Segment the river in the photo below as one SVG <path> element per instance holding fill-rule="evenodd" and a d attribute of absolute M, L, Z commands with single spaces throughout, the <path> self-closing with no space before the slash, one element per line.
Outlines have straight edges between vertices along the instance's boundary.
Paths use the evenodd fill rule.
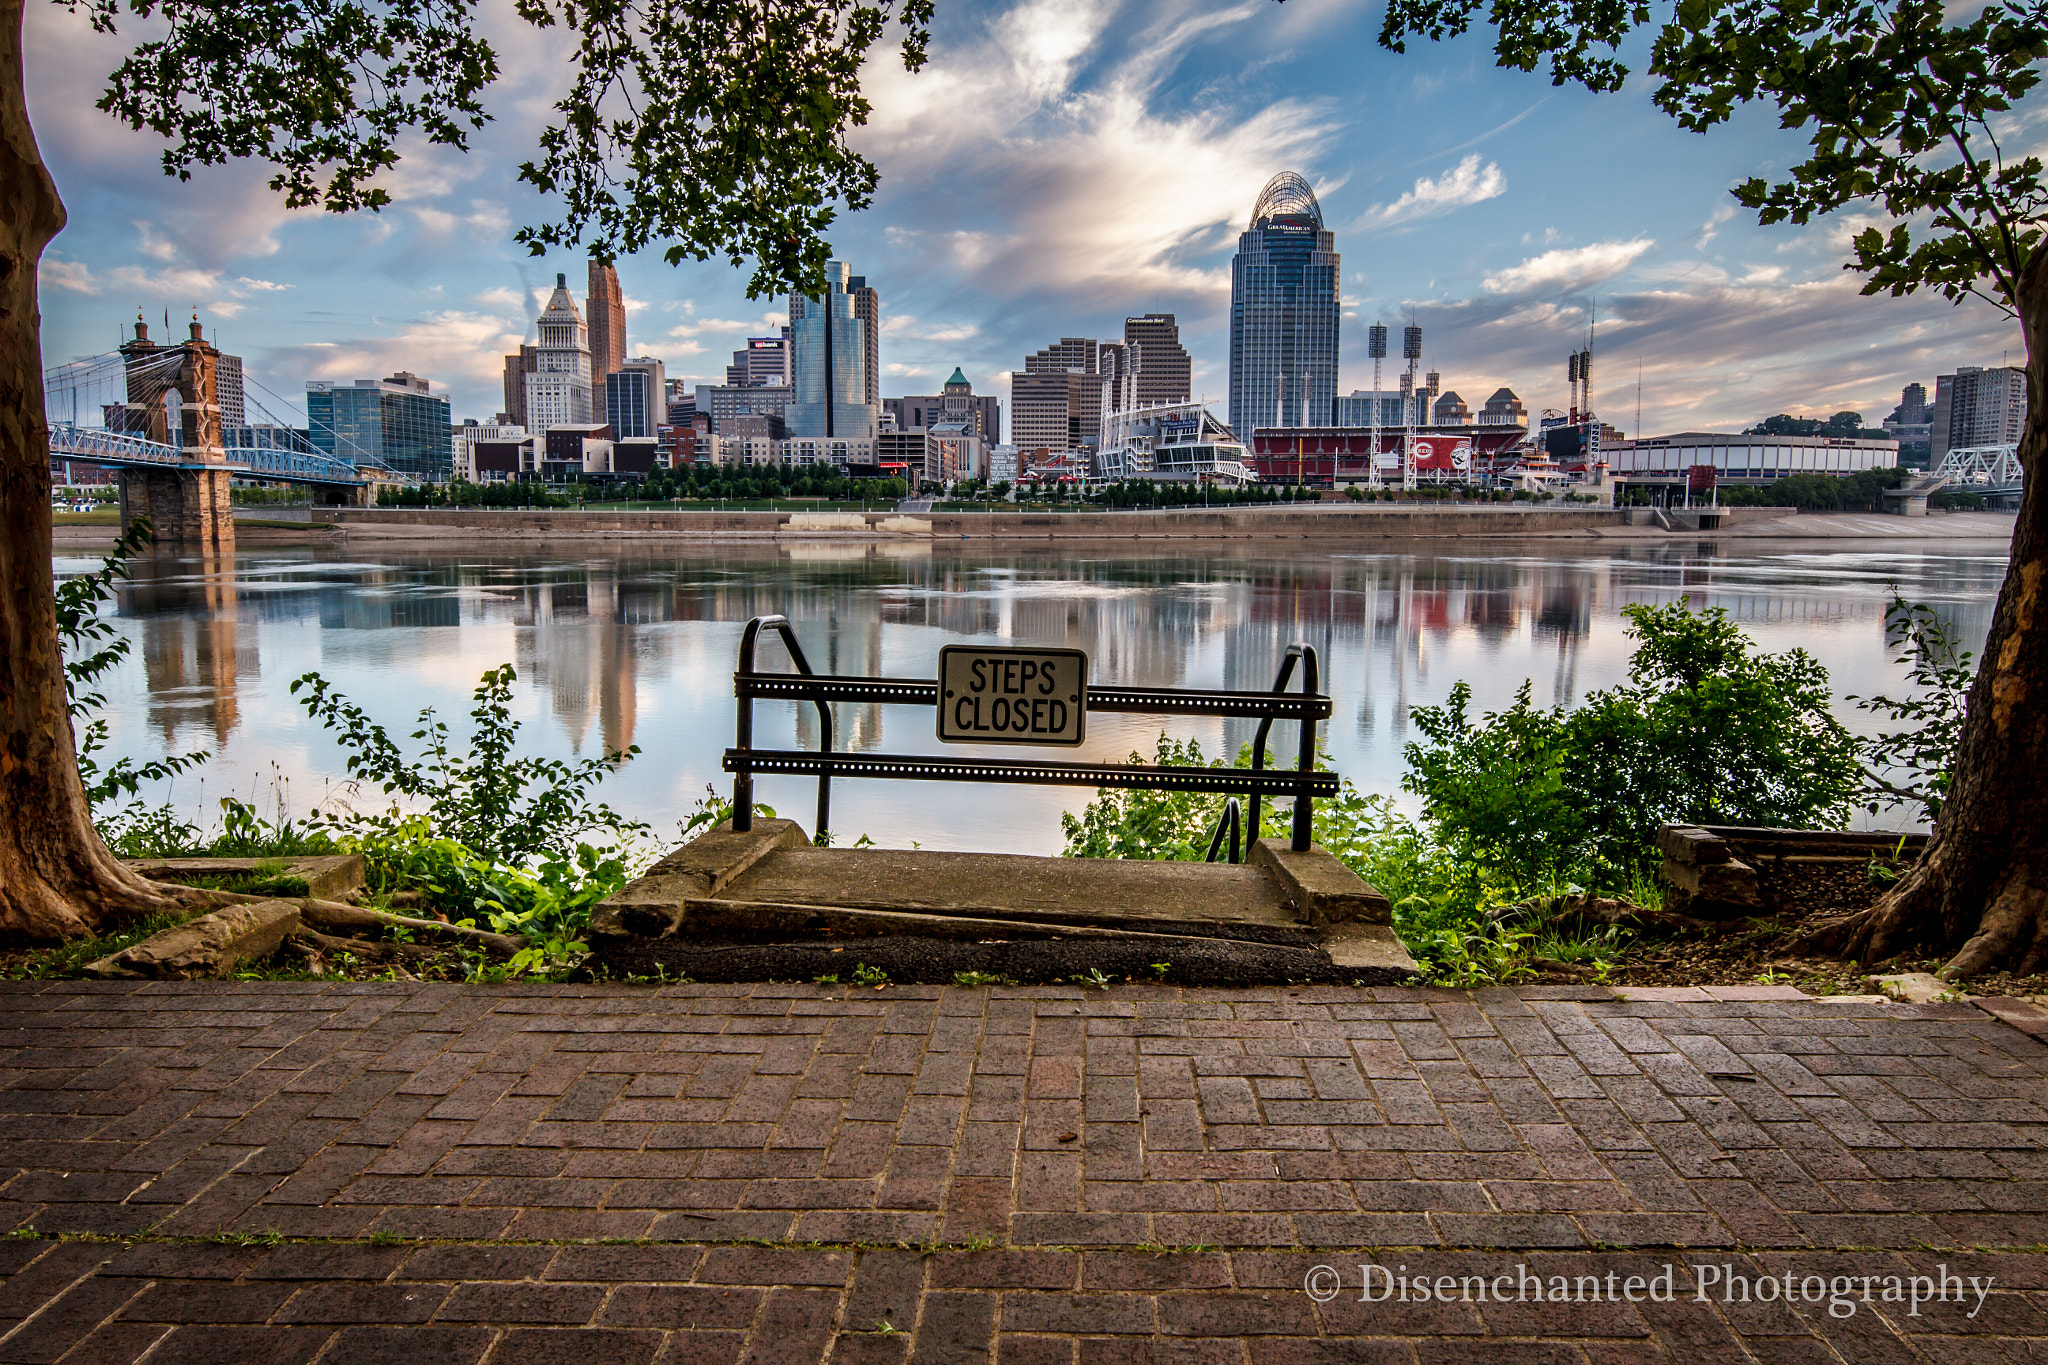
<path fill-rule="evenodd" d="M 1016 551 L 919 546 L 729 546 L 689 551 L 548 546 L 513 554 L 499 546 L 242 552 L 229 564 L 161 556 L 140 562 L 116 609 L 133 655 L 106 683 L 114 755 L 212 752 L 203 770 L 145 795 L 210 828 L 223 794 L 294 813 L 347 792 L 343 752 L 290 695 L 291 680 L 316 670 L 399 737 L 427 706 L 461 728 L 479 674 L 510 661 L 520 674 L 514 709 L 527 749 L 565 758 L 639 746 L 602 792 L 665 837 L 713 782 L 734 727 L 731 675 L 742 625 L 755 613 L 786 613 L 817 671 L 933 678 L 940 646 L 965 641 L 1060 644 L 1087 650 L 1093 681 L 1157 686 L 1265 688 L 1290 641 L 1315 645 L 1335 708 L 1325 739 L 1336 768 L 1367 791 L 1398 792 L 1411 707 L 1439 703 L 1460 678 L 1473 684 L 1476 710 L 1504 705 L 1527 679 L 1539 704 L 1570 703 L 1627 677 L 1626 604 L 1678 602 L 1723 608 L 1768 650 L 1804 648 L 1825 664 L 1840 695 L 1896 689 L 1903 673 L 1883 634 L 1891 587 L 1936 607 L 1968 649 L 1981 647 L 2006 561 L 1990 542 L 1738 544 L 1438 541 L 1361 554 L 1318 550 Z M 1059 816 L 1090 798 L 1084 789 L 849 781 L 834 784 L 833 833 L 892 846 L 1050 853 L 1061 847 Z M 1218 755 L 1250 740 L 1250 722 L 1090 714 L 1082 757 L 1112 761 L 1152 748 L 1161 728 Z M 937 752 L 929 710 L 847 706 L 836 717 L 841 749 Z M 815 747 L 814 721 L 790 703 L 758 705 L 757 745 Z M 756 797 L 809 825 L 814 783 L 806 778 L 761 778 Z M 88 571 L 95 560 L 64 554 L 59 574 Z M 1870 717 L 1842 701 L 1842 719 L 1866 733 Z M 762 666 L 783 667 L 780 647 L 767 646 Z"/>

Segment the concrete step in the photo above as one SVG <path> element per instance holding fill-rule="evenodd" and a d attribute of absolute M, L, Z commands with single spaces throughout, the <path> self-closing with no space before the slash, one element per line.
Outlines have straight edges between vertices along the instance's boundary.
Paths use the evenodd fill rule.
<path fill-rule="evenodd" d="M 1259 840 L 1246 864 L 1060 858 L 913 850 L 815 848 L 790 820 L 764 820 L 742 833 L 723 826 L 691 842 L 594 910 L 589 939 L 598 952 L 638 951 L 654 943 L 771 943 L 823 938 L 921 938 L 963 945 L 1055 939 L 1202 940 L 1293 950 L 1379 984 L 1412 979 L 1418 971 L 1388 924 L 1387 899 L 1319 847 L 1297 854 L 1282 840 Z"/>

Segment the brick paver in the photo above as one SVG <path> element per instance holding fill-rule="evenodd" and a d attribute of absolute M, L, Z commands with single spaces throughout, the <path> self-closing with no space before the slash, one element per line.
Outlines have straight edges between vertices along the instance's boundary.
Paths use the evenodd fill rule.
<path fill-rule="evenodd" d="M 17 1361 L 1001 1361 L 1232 1361 L 2034 1360 L 2048 1350 L 2048 1045 L 1969 1005 L 1830 1004 L 1752 992 L 1626 1000 L 1603 990 L 828 988 L 781 986 L 600 987 L 61 982 L 0 987 L 0 1230 L 0 1365 Z M 1982 1303 L 1886 1301 L 1875 1285 L 1985 1281 Z M 1529 1277 L 1575 1286 L 1562 1300 L 1500 1291 Z M 1625 1293 L 1670 1266 L 1663 1296 Z M 1391 1294 L 1395 1277 L 1458 1289 Z"/>

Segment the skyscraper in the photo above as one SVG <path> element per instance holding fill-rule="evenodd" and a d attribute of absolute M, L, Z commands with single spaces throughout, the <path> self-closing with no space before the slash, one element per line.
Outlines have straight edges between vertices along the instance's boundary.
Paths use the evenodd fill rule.
<path fill-rule="evenodd" d="M 614 266 L 589 262 L 586 304 L 590 344 L 591 380 L 594 390 L 602 391 L 606 377 L 620 369 L 627 359 L 624 306 L 622 294 Z"/>
<path fill-rule="evenodd" d="M 1102 396 L 1099 402 L 1099 411 L 1104 415 L 1128 410 L 1138 405 L 1137 367 L 1139 362 L 1139 350 L 1127 342 L 1103 341 L 1098 344 L 1098 366 L 1102 381 Z"/>
<path fill-rule="evenodd" d="M 1124 340 L 1134 353 L 1137 406 L 1191 402 L 1191 363 L 1188 353 L 1180 342 L 1175 314 L 1154 314 L 1125 318 Z"/>
<path fill-rule="evenodd" d="M 556 287 L 538 321 L 539 343 L 535 350 L 533 371 L 525 375 L 525 423 L 531 433 L 544 434 L 554 426 L 590 423 L 593 419 L 592 359 L 586 327 L 566 286 L 565 276 L 558 273 Z"/>
<path fill-rule="evenodd" d="M 1333 420 L 1338 368 L 1340 259 L 1312 188 L 1295 172 L 1277 174 L 1260 193 L 1233 262 L 1229 412 L 1232 429 L 1244 440 L 1258 427 L 1327 425 Z"/>
<path fill-rule="evenodd" d="M 873 438 L 879 428 L 879 404 L 870 401 L 870 318 L 862 318 L 845 263 L 827 262 L 828 288 L 822 300 L 795 294 L 789 296 L 792 401 L 786 412 L 788 436 Z"/>
<path fill-rule="evenodd" d="M 505 357 L 503 375 L 504 411 L 512 425 L 526 426 L 526 376 L 534 372 L 537 362 L 538 347 L 523 344 L 517 353 Z"/>
<path fill-rule="evenodd" d="M 860 321 L 865 348 L 864 391 L 863 402 L 879 411 L 880 397 L 879 331 L 880 321 L 879 295 L 867 282 L 865 276 L 852 276 L 848 284 L 848 292 L 853 296 L 855 317 Z"/>
<path fill-rule="evenodd" d="M 1011 373 L 1010 441 L 1022 450 L 1048 450 L 1056 453 L 1081 448 L 1099 439 L 1104 388 L 1100 369 L 1100 344 L 1092 338 L 1067 337 L 1027 357 L 1024 370 Z"/>
<path fill-rule="evenodd" d="M 1931 459 L 1938 463 L 1949 450 L 2018 442 L 2027 418 L 2026 374 L 2023 368 L 1959 366 L 1954 374 L 1938 376 L 1935 400 L 1930 414 Z"/>
<path fill-rule="evenodd" d="M 726 368 L 727 386 L 782 385 L 788 384 L 788 328 L 784 327 L 778 336 L 750 337 L 745 348 L 732 352 L 733 363 Z"/>

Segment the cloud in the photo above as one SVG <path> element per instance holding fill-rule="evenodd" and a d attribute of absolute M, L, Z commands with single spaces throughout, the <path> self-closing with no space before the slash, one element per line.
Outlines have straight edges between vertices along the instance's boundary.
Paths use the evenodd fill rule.
<path fill-rule="evenodd" d="M 80 262 L 67 261 L 46 255 L 40 262 L 38 270 L 38 282 L 41 288 L 59 290 L 94 298 L 100 297 L 103 291 L 88 266 Z"/>
<path fill-rule="evenodd" d="M 1173 11 L 1143 31 L 1103 32 L 1120 8 L 1078 0 L 1026 0 L 986 27 L 975 41 L 954 43 L 915 77 L 880 63 L 867 73 L 876 113 L 855 143 L 879 162 L 895 228 L 886 237 L 907 255 L 940 259 L 988 296 L 1087 299 L 1104 291 L 1215 294 L 1227 288 L 1227 269 L 1200 260 L 1227 245 L 1265 181 L 1281 166 L 1309 164 L 1337 124 L 1326 102 L 1286 96 L 1258 106 L 1199 97 L 1169 102 L 1162 91 L 1183 56 L 1196 44 L 1236 40 L 1255 28 L 1272 7 L 1244 4 L 1190 18 Z"/>
<path fill-rule="evenodd" d="M 253 278 L 248 276 L 240 276 L 236 282 L 244 288 L 261 292 L 279 292 L 290 289 L 291 285 Z"/>
<path fill-rule="evenodd" d="M 1393 203 L 1374 206 L 1348 227 L 1346 231 L 1383 230 L 1436 217 L 1505 194 L 1508 181 L 1496 163 L 1482 163 L 1479 154 L 1471 154 L 1434 180 L 1422 177 Z"/>
<path fill-rule="evenodd" d="M 932 324 L 912 315 L 902 314 L 884 317 L 881 328 L 882 334 L 893 339 L 945 342 L 956 342 L 968 340 L 979 335 L 981 330 L 978 325 L 971 323 Z"/>
<path fill-rule="evenodd" d="M 1657 282 L 1632 289 L 1602 291 L 1598 315 L 1595 407 L 1603 418 L 1633 435 L 1638 432 L 1636 382 L 1639 362 L 1642 376 L 1642 430 L 1655 434 L 1684 430 L 1737 430 L 1771 413 L 1861 410 L 1873 424 L 1897 403 L 1902 386 L 1954 368 L 1959 357 L 1996 356 L 2001 347 L 2018 346 L 2015 326 L 1985 305 L 1955 306 L 1928 294 L 1899 299 L 1861 297 L 1857 277 L 1822 265 L 1814 278 L 1760 275 Z M 1421 301 L 1413 305 L 1431 346 L 1449 338 L 1455 355 L 1439 363 L 1446 385 L 1470 396 L 1503 384 L 1516 390 L 1532 411 L 1565 406 L 1564 355 L 1586 344 L 1589 318 L 1585 306 L 1482 289 L 1469 297 Z"/>
<path fill-rule="evenodd" d="M 500 313 L 523 317 L 527 316 L 530 301 L 527 296 L 506 286 L 495 286 L 469 296 L 472 302 Z"/>
<path fill-rule="evenodd" d="M 1735 217 L 1735 205 L 1723 203 L 1716 208 L 1701 227 L 1695 246 L 1703 247 L 1714 239 L 1718 234 L 1720 227 Z"/>
<path fill-rule="evenodd" d="M 1494 272 L 1484 278 L 1483 287 L 1492 294 L 1520 296 L 1541 293 L 1575 293 L 1618 275 L 1655 244 L 1650 238 L 1598 243 L 1583 247 L 1553 250 L 1524 260 L 1521 264 Z"/>
<path fill-rule="evenodd" d="M 516 351 L 524 332 L 513 330 L 500 317 L 464 311 L 446 311 L 427 315 L 403 325 L 396 335 L 362 337 L 284 347 L 265 352 L 261 358 L 264 372 L 280 376 L 284 393 L 300 388 L 301 380 L 293 376 L 344 381 L 382 376 L 404 368 L 428 378 L 437 385 L 480 387 L 502 383 L 503 355 Z"/>

